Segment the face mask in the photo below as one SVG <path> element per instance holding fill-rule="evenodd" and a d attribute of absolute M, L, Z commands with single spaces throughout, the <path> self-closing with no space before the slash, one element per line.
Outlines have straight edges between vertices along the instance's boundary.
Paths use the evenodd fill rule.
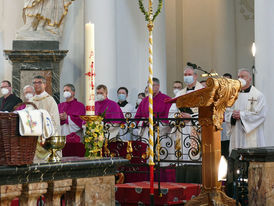
<path fill-rule="evenodd" d="M 71 92 L 66 91 L 63 93 L 63 97 L 66 98 L 66 99 L 71 97 L 72 96 Z"/>
<path fill-rule="evenodd" d="M 96 97 L 98 101 L 102 101 L 106 98 L 101 94 L 98 94 Z"/>
<path fill-rule="evenodd" d="M 241 78 L 237 79 L 241 82 L 241 87 L 247 86 L 246 85 L 246 80 Z"/>
<path fill-rule="evenodd" d="M 10 92 L 9 91 L 7 88 L 3 88 L 2 87 L 1 92 L 3 95 L 6 95 Z"/>
<path fill-rule="evenodd" d="M 33 94 L 31 93 L 27 93 L 25 96 L 25 98 L 29 101 L 33 98 Z"/>
<path fill-rule="evenodd" d="M 184 80 L 185 84 L 190 85 L 194 82 L 193 76 L 184 76 Z"/>
<path fill-rule="evenodd" d="M 173 92 L 176 97 L 177 93 L 181 90 L 177 89 L 174 89 Z"/>
<path fill-rule="evenodd" d="M 141 103 L 142 99 L 138 98 L 136 102 L 138 106 L 140 103 Z"/>
<path fill-rule="evenodd" d="M 126 95 L 124 94 L 118 94 L 118 100 L 121 101 L 125 101 L 126 99 Z"/>

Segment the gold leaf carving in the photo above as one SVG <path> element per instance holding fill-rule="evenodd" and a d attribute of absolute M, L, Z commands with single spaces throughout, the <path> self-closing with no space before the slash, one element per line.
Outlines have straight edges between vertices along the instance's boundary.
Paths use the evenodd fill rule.
<path fill-rule="evenodd" d="M 185 107 L 199 107 L 201 110 L 201 107 L 207 107 L 212 106 L 212 110 L 211 119 L 204 117 L 199 116 L 199 121 L 201 125 L 210 125 L 214 124 L 217 130 L 222 130 L 221 125 L 223 121 L 223 115 L 225 111 L 226 107 L 231 107 L 237 99 L 239 91 L 241 86 L 240 81 L 226 78 L 208 78 L 206 83 L 207 87 L 185 95 L 178 97 L 176 104 L 178 108 Z"/>

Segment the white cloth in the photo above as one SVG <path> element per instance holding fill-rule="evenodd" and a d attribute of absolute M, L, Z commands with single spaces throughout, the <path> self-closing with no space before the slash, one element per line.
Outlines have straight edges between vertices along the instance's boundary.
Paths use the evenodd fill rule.
<path fill-rule="evenodd" d="M 83 137 L 83 133 L 82 128 L 81 128 L 72 121 L 69 115 L 68 116 L 68 124 L 65 124 L 61 125 L 61 135 L 66 136 L 72 133 L 76 133 L 81 139 L 81 141 Z"/>
<path fill-rule="evenodd" d="M 171 153 L 175 154 L 175 144 L 176 140 L 181 143 L 181 152 L 183 153 L 183 157 L 180 157 L 184 160 L 190 160 L 189 155 L 191 155 L 191 147 L 195 147 L 198 146 L 196 142 L 191 139 L 198 139 L 199 137 L 196 131 L 197 127 L 192 125 L 194 124 L 192 123 L 198 124 L 198 122 L 197 121 L 193 122 L 191 121 L 187 121 L 189 122 L 185 122 L 185 127 L 180 131 L 176 131 L 176 127 L 171 130 L 171 135 L 174 143 L 174 147 L 170 148 L 170 153 Z M 197 81 L 195 85 L 195 89 L 193 90 L 187 90 L 187 87 L 184 88 L 177 93 L 176 97 L 178 97 L 189 93 L 200 89 L 204 88 L 202 84 L 201 84 Z M 169 111 L 169 118 L 174 118 L 176 113 L 180 113 L 180 110 L 177 108 L 176 103 L 173 103 Z M 191 117 L 198 118 L 198 108 L 191 108 L 194 114 L 190 115 L 193 116 Z M 174 154 L 169 157 L 169 158 L 174 160 L 177 159 Z M 192 158 L 195 159 L 195 157 Z"/>
<path fill-rule="evenodd" d="M 124 107 L 120 107 L 123 113 L 123 114 L 125 118 L 125 115 L 127 112 L 132 113 L 134 112 L 134 106 L 129 103 L 127 103 Z M 134 116 L 133 113 L 132 115 Z"/>
<path fill-rule="evenodd" d="M 197 90 L 200 89 L 204 88 L 202 84 L 200 84 L 197 80 L 195 87 L 195 89 L 193 90 L 187 90 L 187 87 L 184 88 L 177 93 L 176 97 L 178 97 L 186 94 Z M 171 107 L 170 106 L 169 114 L 169 118 L 174 118 L 174 115 L 179 112 L 180 112 L 176 105 L 176 103 L 173 103 Z M 198 108 L 192 108 L 192 109 L 194 113 L 193 115 L 194 115 L 198 113 Z"/>
<path fill-rule="evenodd" d="M 21 136 L 41 136 L 42 134 L 42 115 L 40 111 L 38 110 L 34 110 L 30 111 L 23 109 L 25 110 L 22 110 L 18 111 L 19 119 L 19 132 Z"/>
<path fill-rule="evenodd" d="M 225 115 L 226 122 L 231 128 L 228 127 L 228 134 L 231 134 L 230 141 L 230 152 L 235 148 L 244 148 L 257 147 L 261 147 L 265 146 L 264 129 L 264 124 L 266 113 L 266 105 L 264 95 L 252 85 L 250 92 L 246 93 L 240 93 L 237 100 L 231 108 L 227 108 Z M 235 125 L 231 125 L 231 120 L 232 114 L 234 110 L 240 110 L 240 120 L 237 120 Z M 257 100 L 252 103 L 251 99 Z"/>
<path fill-rule="evenodd" d="M 130 127 L 128 132 L 128 128 L 123 129 L 121 127 L 119 133 L 121 140 L 125 141 L 129 141 L 133 140 L 131 134 L 132 130 Z M 133 114 L 134 112 L 134 106 L 129 103 L 127 103 L 124 107 L 120 107 L 122 111 L 125 118 L 126 113 L 128 113 L 128 112 L 132 114 L 132 116 L 133 118 L 135 114 Z"/>
<path fill-rule="evenodd" d="M 21 136 L 41 136 L 42 134 L 43 139 L 46 139 L 54 135 L 54 129 L 51 117 L 47 111 L 45 110 L 32 110 L 30 111 L 25 109 L 23 110 L 18 111 L 19 117 L 19 131 Z"/>
<path fill-rule="evenodd" d="M 43 139 L 46 139 L 54 135 L 55 134 L 55 130 L 54 128 L 52 119 L 48 112 L 45 110 L 41 109 L 39 110 L 42 114 L 42 118 L 43 124 L 42 123 L 43 129 L 43 133 L 42 135 Z"/>

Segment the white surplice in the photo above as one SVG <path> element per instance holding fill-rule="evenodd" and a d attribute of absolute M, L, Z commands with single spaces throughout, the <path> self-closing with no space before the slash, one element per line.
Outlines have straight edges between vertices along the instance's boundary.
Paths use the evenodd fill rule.
<path fill-rule="evenodd" d="M 54 98 L 44 91 L 39 95 L 35 95 L 33 98 L 33 103 L 40 109 L 46 110 L 51 117 L 53 126 L 54 126 L 54 130 L 53 134 L 56 136 L 57 135 L 61 135 L 61 131 L 59 113 L 57 104 L 54 99 Z M 44 162 L 47 158 L 48 155 L 49 157 L 50 152 L 44 149 L 41 145 L 41 144 L 43 141 L 42 137 L 40 137 L 37 144 L 36 151 L 35 155 L 34 162 Z M 62 153 L 58 151 L 57 153 L 60 157 L 62 154 Z"/>
<path fill-rule="evenodd" d="M 225 113 L 225 120 L 229 127 L 226 129 L 231 128 L 227 132 L 231 135 L 230 140 L 230 149 L 229 147 L 230 152 L 235 148 L 244 148 L 257 147 L 261 147 L 265 146 L 264 129 L 264 124 L 266 113 L 266 105 L 264 95 L 258 90 L 253 86 L 252 86 L 249 93 L 239 93 L 238 98 L 232 107 L 227 109 Z M 231 120 L 232 114 L 234 110 L 240 110 L 240 120 L 237 120 L 235 125 L 231 125 Z"/>
<path fill-rule="evenodd" d="M 185 160 L 190 160 L 189 155 L 191 155 L 191 147 L 198 147 L 196 141 L 191 140 L 193 139 L 199 139 L 199 137 L 197 133 L 197 127 L 198 121 L 188 121 L 184 123 L 186 125 L 182 130 L 181 132 L 177 131 L 175 132 L 176 128 L 172 129 L 171 134 L 173 140 L 173 144 L 174 146 L 168 150 L 172 153 L 175 153 L 175 143 L 177 140 L 177 143 L 181 144 L 181 152 L 183 153 L 183 157 L 179 158 Z M 187 90 L 187 87 L 184 88 L 177 93 L 176 96 L 177 97 L 193 92 L 200 89 L 204 88 L 204 86 L 197 81 L 195 85 L 195 86 L 194 90 Z M 169 118 L 175 118 L 174 114 L 179 113 L 181 111 L 177 108 L 176 103 L 173 103 L 169 111 Z M 190 109 L 193 111 L 192 117 L 194 118 L 198 118 L 198 107 Z M 169 159 L 172 160 L 178 159 L 174 155 L 170 155 Z M 197 159 L 194 156 L 193 159 Z M 195 123 L 195 125 L 192 124 Z M 190 147 L 185 147 L 188 146 Z"/>

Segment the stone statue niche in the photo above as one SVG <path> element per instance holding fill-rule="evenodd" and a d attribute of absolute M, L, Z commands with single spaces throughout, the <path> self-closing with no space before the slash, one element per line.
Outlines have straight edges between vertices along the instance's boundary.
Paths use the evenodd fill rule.
<path fill-rule="evenodd" d="M 19 29 L 16 34 L 16 39 L 19 40 L 59 40 L 62 35 L 64 22 L 64 19 L 68 12 L 68 8 L 70 4 L 71 4 L 73 0 L 25 0 L 24 4 L 23 13 L 24 26 Z"/>
<path fill-rule="evenodd" d="M 73 0 L 25 0 L 24 3 L 23 14 L 24 26 L 19 29 L 16 34 L 16 40 L 13 41 L 12 50 L 4 50 L 5 56 L 13 64 L 12 81 L 14 89 L 14 93 L 18 96 L 22 96 L 22 88 L 26 85 L 32 83 L 32 78 L 36 75 L 43 75 L 47 80 L 47 86 L 46 91 L 53 96 L 58 103 L 60 99 L 60 62 L 66 55 L 68 51 L 66 50 L 59 50 L 59 40 L 62 36 L 64 20 L 68 12 L 68 9 Z"/>

